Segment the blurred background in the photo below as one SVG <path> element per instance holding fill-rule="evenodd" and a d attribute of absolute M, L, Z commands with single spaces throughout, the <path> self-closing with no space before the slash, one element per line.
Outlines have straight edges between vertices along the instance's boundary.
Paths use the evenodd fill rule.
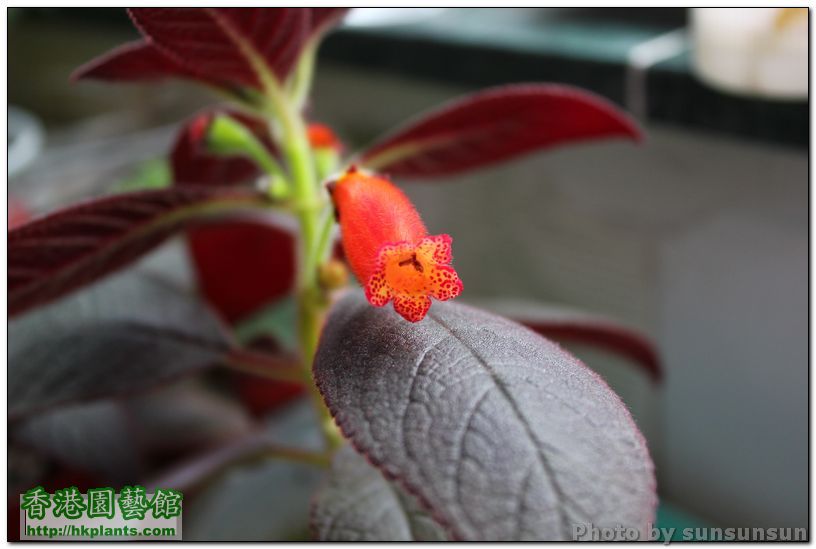
<path fill-rule="evenodd" d="M 554 303 L 609 315 L 652 336 L 664 360 L 665 380 L 657 386 L 624 361 L 580 348 L 575 351 L 613 385 L 632 411 L 648 440 L 657 468 L 663 525 L 805 527 L 808 521 L 808 47 L 809 13 L 799 9 L 514 9 L 358 9 L 322 46 L 312 108 L 315 119 L 331 124 L 352 151 L 412 115 L 462 93 L 491 85 L 528 81 L 549 81 L 576 85 L 598 93 L 635 114 L 648 135 L 644 144 L 605 142 L 558 149 L 441 184 L 402 182 L 432 231 L 443 229 L 456 237 L 456 268 L 467 283 L 467 298 Z M 137 34 L 122 9 L 9 9 L 8 71 L 10 223 L 19 212 L 39 213 L 132 181 L 167 178 L 164 159 L 180 122 L 216 100 L 201 89 L 179 81 L 147 86 L 68 82 L 74 68 Z M 183 255 L 172 242 L 159 253 L 183 276 Z M 205 532 L 206 519 L 189 526 Z"/>

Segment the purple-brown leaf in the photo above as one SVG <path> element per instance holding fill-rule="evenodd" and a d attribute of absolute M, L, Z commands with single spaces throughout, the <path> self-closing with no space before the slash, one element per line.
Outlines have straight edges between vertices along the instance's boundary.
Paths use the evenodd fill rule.
<path fill-rule="evenodd" d="M 315 539 L 323 541 L 415 541 L 436 542 L 449 540 L 444 529 L 434 521 L 412 496 L 384 477 L 380 471 L 369 463 L 348 444 L 335 452 L 326 479 L 312 499 L 311 525 Z"/>
<path fill-rule="evenodd" d="M 13 316 L 35 306 L 49 302 L 97 279 L 133 261 L 182 228 L 205 217 L 262 205 L 266 199 L 260 192 L 245 189 L 190 186 L 117 195 L 89 201 L 55 212 L 9 231 L 8 236 L 8 315 Z"/>
<path fill-rule="evenodd" d="M 574 524 L 589 523 L 601 527 L 625 526 L 645 531 L 653 520 L 656 503 L 654 471 L 645 442 L 625 406 L 600 377 L 552 342 L 511 321 L 457 303 L 435 303 L 422 323 L 408 324 L 390 309 L 372 307 L 358 291 L 337 302 L 325 325 L 313 366 L 315 381 L 339 428 L 361 454 L 403 489 L 417 498 L 435 522 L 445 527 L 456 540 L 545 540 L 572 539 Z M 343 539 L 342 529 L 332 529 L 335 539 Z"/>
<path fill-rule="evenodd" d="M 459 99 L 421 116 L 379 141 L 361 155 L 360 163 L 370 168 L 396 177 L 429 178 L 458 173 L 480 168 L 540 149 L 576 142 L 603 138 L 620 137 L 636 140 L 640 139 L 640 131 L 629 117 L 605 99 L 591 93 L 567 86 L 550 84 L 517 84 L 488 89 Z"/>
<path fill-rule="evenodd" d="M 195 295 L 149 276 L 130 271 L 112 277 L 80 292 L 9 322 L 8 403 L 9 418 L 16 419 L 63 405 L 134 393 L 210 368 L 223 359 L 235 346 L 218 317 Z"/>
<path fill-rule="evenodd" d="M 655 345 L 646 335 L 611 318 L 570 308 L 547 304 L 529 303 L 517 304 L 503 300 L 492 300 L 480 303 L 489 309 L 522 324 L 543 336 L 562 344 L 569 345 L 573 344 L 602 350 L 627 359 L 640 368 L 657 384 L 662 380 L 663 370 L 659 354 Z"/>

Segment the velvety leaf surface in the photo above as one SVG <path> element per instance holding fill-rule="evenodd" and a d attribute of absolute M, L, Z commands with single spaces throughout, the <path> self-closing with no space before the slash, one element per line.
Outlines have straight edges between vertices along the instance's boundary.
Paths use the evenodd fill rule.
<path fill-rule="evenodd" d="M 459 540 L 542 540 L 571 539 L 573 526 L 582 523 L 604 526 L 622 525 L 643 528 L 653 520 L 656 502 L 654 470 L 644 440 L 621 401 L 597 375 L 553 343 L 506 319 L 455 303 L 435 303 L 424 321 L 410 325 L 389 309 L 371 307 L 359 293 L 352 293 L 337 304 L 326 323 L 314 365 L 316 382 L 343 433 L 374 464 L 413 495 Z"/>
<path fill-rule="evenodd" d="M 261 88 L 261 83 L 250 56 L 254 56 L 273 74 L 282 80 L 286 78 L 296 61 L 301 48 L 308 36 L 311 16 L 309 10 L 292 8 L 134 8 L 129 11 L 135 24 L 163 53 L 182 66 L 192 68 L 211 81 L 220 81 L 223 88 L 239 86 Z"/>
<path fill-rule="evenodd" d="M 657 349 L 647 336 L 608 317 L 561 306 L 533 303 L 519 304 L 500 300 L 481 303 L 485 308 L 517 321 L 543 336 L 564 344 L 575 344 L 600 349 L 627 359 L 641 368 L 656 383 L 661 381 L 663 374 L 661 362 Z"/>
<path fill-rule="evenodd" d="M 173 188 L 116 195 L 89 201 L 63 209 L 13 229 L 8 234 L 8 314 L 15 315 L 34 306 L 49 302 L 128 264 L 156 246 L 183 227 L 206 217 L 258 206 L 265 200 L 262 194 L 254 190 L 194 187 Z"/>
<path fill-rule="evenodd" d="M 212 365 L 230 349 L 231 343 L 224 334 L 219 321 L 194 297 L 154 279 L 129 273 L 115 277 L 78 294 L 9 322 L 8 413 L 11 419 L 62 404 L 139 391 Z"/>
<path fill-rule="evenodd" d="M 361 155 L 360 162 L 367 167 L 390 175 L 417 178 L 443 176 L 479 168 L 539 149 L 580 141 L 613 137 L 640 139 L 640 133 L 633 121 L 615 106 L 599 96 L 568 86 L 549 84 L 516 84 L 489 89 L 457 99 L 442 107 L 424 114 L 379 141 Z"/>
<path fill-rule="evenodd" d="M 443 528 L 432 520 L 413 498 L 397 486 L 386 480 L 380 471 L 371 465 L 351 447 L 347 445 L 336 452 L 327 478 L 312 500 L 311 524 L 316 538 L 322 541 L 446 541 L 447 537 Z"/>
<path fill-rule="evenodd" d="M 169 78 L 200 78 L 192 68 L 186 68 L 168 56 L 163 54 L 152 44 L 144 40 L 140 40 L 124 44 L 97 58 L 79 67 L 71 76 L 71 80 L 92 79 L 111 81 L 154 81 Z"/>

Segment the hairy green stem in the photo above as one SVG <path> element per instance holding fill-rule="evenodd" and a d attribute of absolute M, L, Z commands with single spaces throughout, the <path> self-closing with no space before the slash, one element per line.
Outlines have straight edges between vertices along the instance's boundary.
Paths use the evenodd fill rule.
<path fill-rule="evenodd" d="M 316 352 L 322 323 L 325 315 L 326 303 L 318 283 L 317 270 L 319 263 L 320 218 L 327 205 L 318 186 L 314 162 L 305 124 L 297 106 L 284 94 L 275 81 L 267 81 L 267 91 L 272 110 L 280 126 L 284 154 L 290 171 L 292 186 L 292 196 L 300 227 L 299 253 L 297 287 L 297 307 L 299 343 L 302 360 L 302 375 L 310 391 L 310 395 L 321 420 L 321 425 L 327 446 L 331 449 L 336 448 L 342 440 L 312 378 L 311 366 Z"/>
<path fill-rule="evenodd" d="M 210 15 L 247 58 L 261 82 L 265 96 L 262 108 L 272 121 L 278 123 L 284 157 L 287 161 L 292 187 L 292 202 L 297 213 L 301 234 L 298 267 L 297 293 L 298 327 L 302 364 L 302 375 L 309 388 L 313 403 L 321 418 L 321 425 L 327 445 L 330 450 L 336 448 L 343 441 L 312 378 L 311 366 L 315 355 L 326 304 L 319 286 L 317 274 L 316 243 L 321 210 L 327 206 L 322 198 L 315 171 L 315 164 L 300 106 L 285 90 L 264 59 L 230 22 L 215 11 L 208 9 Z M 308 88 L 310 84 L 314 52 L 306 52 L 312 59 L 307 58 L 298 79 L 304 83 L 295 83 L 306 88 L 295 90 L 296 94 L 308 94 Z"/>

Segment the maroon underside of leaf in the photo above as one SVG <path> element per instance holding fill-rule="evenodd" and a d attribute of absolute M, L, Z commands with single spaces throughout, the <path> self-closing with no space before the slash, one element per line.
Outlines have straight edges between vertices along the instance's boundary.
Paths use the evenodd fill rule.
<path fill-rule="evenodd" d="M 197 80 L 242 95 L 241 87 L 260 88 L 258 77 L 242 47 L 248 47 L 254 50 L 272 73 L 282 80 L 291 72 L 304 45 L 312 38 L 323 33 L 341 20 L 349 8 L 134 8 L 128 12 L 144 38 L 121 46 L 85 64 L 74 72 L 72 79 L 95 79 L 111 81 L 146 81 L 176 78 Z"/>
<path fill-rule="evenodd" d="M 391 175 L 418 178 L 429 178 L 458 173 L 490 165 L 536 150 L 580 141 L 616 137 L 640 140 L 641 134 L 635 123 L 614 105 L 601 97 L 569 86 L 550 84 L 516 84 L 489 89 L 457 99 L 438 109 L 424 114 L 384 138 L 360 155 L 361 164 Z"/>
<path fill-rule="evenodd" d="M 256 88 L 263 87 L 247 53 L 249 49 L 265 63 L 271 73 L 284 80 L 296 62 L 301 49 L 308 37 L 311 15 L 308 10 L 289 8 L 133 8 L 129 12 L 139 31 L 147 37 L 166 55 L 184 67 L 190 67 L 208 79 L 217 79 L 235 85 Z"/>
<path fill-rule="evenodd" d="M 653 344 L 644 336 L 626 327 L 607 322 L 598 322 L 591 320 L 526 320 L 522 319 L 517 321 L 543 336 L 561 343 L 582 345 L 593 348 L 598 348 L 625 357 L 641 367 L 655 384 L 662 381 L 663 373 L 659 355 Z"/>
<path fill-rule="evenodd" d="M 295 275 L 295 247 L 292 233 L 284 228 L 259 219 L 222 223 L 193 228 L 188 231 L 188 246 L 201 292 L 228 322 L 234 323 L 257 311 L 260 307 L 288 294 L 292 287 Z M 261 175 L 257 167 L 247 159 L 218 157 L 207 152 L 205 142 L 208 128 L 217 112 L 205 112 L 195 116 L 181 131 L 171 152 L 171 164 L 175 186 L 188 186 L 232 185 L 249 182 Z M 217 113 L 235 118 L 252 131 L 267 147 L 271 154 L 277 154 L 262 121 L 234 112 L 225 111 Z"/>
<path fill-rule="evenodd" d="M 258 311 L 262 307 L 288 294 L 293 286 L 295 275 L 295 253 L 293 236 L 289 231 L 266 223 L 251 221 L 241 221 L 193 228 L 188 231 L 188 245 L 195 267 L 199 287 L 204 296 L 228 322 L 235 323 Z"/>
<path fill-rule="evenodd" d="M 311 13 L 310 32 L 310 37 L 322 32 L 339 23 L 345 16 L 351 8 L 343 7 L 323 7 L 319 8 L 309 8 Z"/>
<path fill-rule="evenodd" d="M 142 40 L 124 44 L 97 58 L 81 66 L 72 73 L 71 80 L 90 79 L 113 81 L 153 81 L 168 78 L 200 78 L 193 70 L 186 68 L 161 52 L 149 42 Z"/>
<path fill-rule="evenodd" d="M 178 187 L 169 189 L 123 194 L 84 202 L 53 213 L 12 230 L 8 233 L 8 289 L 9 293 L 8 312 L 11 316 L 64 295 L 130 263 L 185 226 L 196 222 L 210 210 L 228 210 L 258 206 L 265 198 L 255 190 L 194 187 Z"/>

